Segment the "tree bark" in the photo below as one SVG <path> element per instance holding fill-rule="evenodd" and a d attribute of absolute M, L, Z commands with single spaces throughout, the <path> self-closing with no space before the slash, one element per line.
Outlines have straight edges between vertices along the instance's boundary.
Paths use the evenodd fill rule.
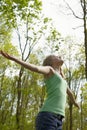
<path fill-rule="evenodd" d="M 83 0 L 83 5 L 84 3 L 83 8 L 83 13 L 84 11 L 83 15 L 84 14 L 83 18 L 84 22 L 84 39 L 85 51 L 85 69 L 86 81 L 87 79 L 87 30 L 86 17 L 86 0 Z"/>
<path fill-rule="evenodd" d="M 19 73 L 19 77 L 17 87 L 17 103 L 16 116 L 17 129 L 19 130 L 20 128 L 20 123 L 21 109 L 21 89 L 22 85 L 21 87 L 21 81 L 24 69 L 22 66 Z"/>
<path fill-rule="evenodd" d="M 68 129 L 72 130 L 72 103 L 70 101 L 70 109 L 69 107 L 70 115 L 70 128 Z"/>

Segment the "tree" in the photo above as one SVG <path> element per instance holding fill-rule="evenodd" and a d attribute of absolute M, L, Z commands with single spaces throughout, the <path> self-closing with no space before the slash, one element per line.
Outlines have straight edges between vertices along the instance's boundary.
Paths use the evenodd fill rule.
<path fill-rule="evenodd" d="M 87 21 L 86 23 L 87 17 L 87 0 L 80 0 L 80 4 L 82 8 L 82 17 L 78 16 L 75 12 L 65 0 L 64 1 L 67 5 L 68 7 L 71 11 L 74 16 L 79 19 L 83 20 L 84 34 L 84 39 L 85 53 L 85 71 L 86 81 L 87 79 Z"/>
<path fill-rule="evenodd" d="M 1 12 L 5 18 L 3 23 L 5 24 L 3 25 L 7 25 L 8 28 L 13 27 L 17 28 L 17 32 L 18 36 L 19 44 L 21 55 L 21 59 L 25 61 L 27 60 L 34 46 L 37 42 L 38 39 L 39 41 L 40 35 L 39 38 L 36 38 L 36 33 L 38 32 L 35 32 L 34 27 L 35 22 L 36 24 L 37 18 L 39 21 L 39 17 L 38 15 L 40 10 L 41 4 L 41 2 L 37 0 L 33 1 L 29 1 L 25 0 L 19 1 L 20 2 L 13 0 L 15 1 L 11 1 L 9 0 L 3 1 L 1 0 L 0 3 L 0 8 L 1 6 L 0 10 Z M 21 123 L 21 119 L 20 116 L 21 118 L 22 104 L 21 105 L 22 98 L 22 77 L 24 72 L 24 68 L 22 66 L 19 71 L 19 75 L 17 79 L 17 100 L 16 117 L 17 129 L 22 129 L 21 125 L 20 121 Z M 24 49 L 21 42 L 21 38 L 19 30 L 19 24 L 18 22 L 19 18 L 21 22 L 26 25 L 26 42 L 25 40 Z M 29 31 L 30 31 L 32 35 L 30 36 L 28 35 Z M 25 57 L 25 55 L 26 51 L 27 53 Z M 40 30 L 39 32 L 41 33 Z M 28 49 L 27 47 L 28 45 Z M 10 23 L 12 24 L 9 24 Z"/>
<path fill-rule="evenodd" d="M 81 130 L 83 130 L 87 129 L 87 124 L 86 126 L 87 122 L 87 115 L 86 117 L 87 109 L 87 94 L 86 96 L 87 88 L 87 83 L 83 84 L 83 86 L 81 88 L 81 109 L 82 107 L 81 116 Z"/>
<path fill-rule="evenodd" d="M 20 55 L 18 55 L 19 58 L 26 62 L 29 60 L 30 62 L 30 57 L 33 52 L 34 49 L 37 44 L 39 45 L 39 40 L 41 39 L 42 35 L 44 35 L 47 28 L 47 24 L 50 20 L 48 18 L 44 18 L 41 13 L 41 2 L 37 0 L 33 1 L 32 0 L 28 1 L 27 0 L 17 1 L 14 0 L 14 1 L 7 0 L 3 1 L 1 0 L 0 3 L 0 10 L 2 14 L 5 18 L 3 24 L 7 26 L 10 29 L 15 28 L 16 33 L 17 31 L 17 35 L 16 40 L 18 37 L 17 44 L 16 44 L 19 48 Z M 30 116 L 34 111 L 35 115 L 38 110 L 38 108 L 41 107 L 42 104 L 44 99 L 43 98 L 44 94 L 40 85 L 43 85 L 43 83 L 37 79 L 39 77 L 35 74 L 31 74 L 31 72 L 27 72 L 23 67 L 16 66 L 18 67 L 18 69 L 16 68 L 14 69 L 18 72 L 17 75 L 13 76 L 12 80 L 10 80 L 12 84 L 11 86 L 15 86 L 14 91 L 15 94 L 15 90 L 16 88 L 16 92 L 15 96 L 12 96 L 12 103 L 11 110 L 12 112 L 10 113 L 15 115 L 10 117 L 16 120 L 16 126 L 15 126 L 11 129 L 14 129 L 23 130 L 28 128 L 26 126 L 30 127 L 30 129 L 34 129 L 34 125 L 32 124 L 34 121 L 34 117 L 36 117 L 32 115 L 30 120 L 29 118 Z M 37 91 L 41 97 L 37 96 L 36 90 L 34 93 L 34 88 L 36 89 L 34 86 L 39 86 L 39 90 L 37 89 Z M 10 52 L 11 48 L 9 47 L 8 46 L 8 50 L 6 46 L 5 48 L 3 47 L 8 52 L 12 54 L 12 52 Z M 38 104 L 39 106 L 39 107 L 35 106 Z M 33 56 L 34 61 L 35 63 L 35 59 Z M 5 120 L 5 124 L 6 122 L 8 120 Z M 33 75 L 34 78 L 32 78 L 32 75 Z M 28 86 L 29 84 L 29 87 L 25 87 Z M 14 70 L 13 68 L 12 72 Z M 31 88 L 32 86 L 33 88 L 33 89 Z M 15 120 L 14 123 L 15 125 Z M 27 123 L 30 122 L 32 123 Z M 39 85 L 38 83 L 39 81 Z"/>

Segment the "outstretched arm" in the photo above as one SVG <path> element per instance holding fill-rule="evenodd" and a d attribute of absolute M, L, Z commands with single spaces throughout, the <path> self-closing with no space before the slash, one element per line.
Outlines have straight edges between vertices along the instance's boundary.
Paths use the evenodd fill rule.
<path fill-rule="evenodd" d="M 79 104 L 77 103 L 73 95 L 72 91 L 68 88 L 67 89 L 67 93 L 71 101 L 76 107 L 80 108 Z"/>
<path fill-rule="evenodd" d="M 27 69 L 28 69 L 35 72 L 43 74 L 48 74 L 49 73 L 51 68 L 50 67 L 40 66 L 35 65 L 30 63 L 27 63 L 12 56 L 2 51 L 0 51 L 0 54 L 6 58 L 10 60 L 14 61 L 19 64 L 26 68 Z"/>

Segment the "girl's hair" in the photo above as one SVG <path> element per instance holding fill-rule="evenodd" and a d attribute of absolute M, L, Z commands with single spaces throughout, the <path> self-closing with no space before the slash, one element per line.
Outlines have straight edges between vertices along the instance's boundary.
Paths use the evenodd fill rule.
<path fill-rule="evenodd" d="M 43 62 L 43 66 L 52 66 L 53 62 L 53 59 L 57 56 L 53 55 L 50 55 L 46 57 Z"/>

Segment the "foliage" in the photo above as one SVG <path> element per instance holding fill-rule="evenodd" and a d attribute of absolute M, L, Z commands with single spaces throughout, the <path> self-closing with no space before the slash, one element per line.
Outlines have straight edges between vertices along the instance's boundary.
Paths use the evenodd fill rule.
<path fill-rule="evenodd" d="M 22 78 L 22 83 L 21 81 L 22 86 L 21 91 L 21 105 L 20 114 L 21 112 L 20 121 L 20 129 L 30 129 L 28 128 L 34 129 L 34 122 L 36 115 L 38 111 L 41 106 L 43 99 L 42 89 L 41 86 L 43 86 L 42 78 L 38 74 L 29 72 L 30 71 L 25 70 L 25 72 Z M 17 75 L 9 76 L 11 75 L 6 75 L 6 68 L 3 74 L 2 72 L 2 74 L 0 78 L 0 116 L 0 129 L 2 130 L 7 129 L 5 130 L 11 129 L 15 130 L 17 126 L 16 125 L 16 115 L 17 97 L 17 85 L 18 75 L 16 76 Z M 17 67 L 16 67 L 12 69 L 17 70 L 18 72 Z M 33 57 L 34 62 L 35 62 L 35 58 Z M 12 73 L 8 73 L 10 74 L 14 73 L 14 70 Z M 39 76 L 39 81 L 38 79 Z"/>
<path fill-rule="evenodd" d="M 17 15 L 23 18 L 26 10 L 26 8 L 30 8 L 28 6 L 31 1 L 31 5 L 30 6 L 32 9 L 35 8 L 38 10 L 42 9 L 41 8 L 41 1 L 39 0 L 32 1 L 30 0 L 20 0 L 22 1 L 14 0 L 10 1 L 12 0 L 3 0 L 5 1 L 1 0 L 0 3 L 0 11 L 3 16 L 4 16 L 4 20 L 5 24 L 6 24 L 10 27 L 14 26 L 15 28 L 16 24 L 16 19 Z M 32 4 L 33 1 L 34 4 Z"/>

